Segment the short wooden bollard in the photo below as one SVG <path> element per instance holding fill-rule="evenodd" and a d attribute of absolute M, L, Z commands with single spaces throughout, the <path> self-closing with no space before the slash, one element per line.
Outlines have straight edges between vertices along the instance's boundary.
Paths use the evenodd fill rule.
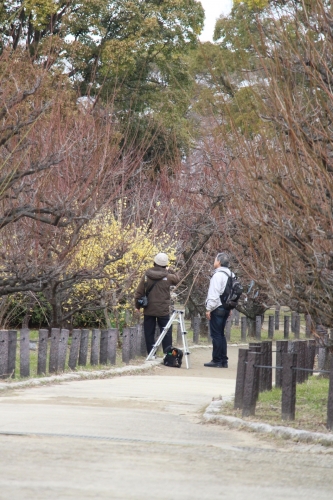
<path fill-rule="evenodd" d="M 261 332 L 262 320 L 261 316 L 256 316 L 255 325 L 255 332 L 256 338 L 257 340 L 261 340 Z"/>
<path fill-rule="evenodd" d="M 234 406 L 235 409 L 242 409 L 243 407 L 244 386 L 245 382 L 246 366 L 249 351 L 246 349 L 239 349 L 238 354 L 237 374 L 236 379 Z"/>
<path fill-rule="evenodd" d="M 49 331 L 46 329 L 40 329 L 39 332 L 38 353 L 37 374 L 39 375 L 46 374 L 47 368 L 47 359 L 48 341 Z"/>
<path fill-rule="evenodd" d="M 311 337 L 312 323 L 311 315 L 307 314 L 305 316 L 305 334 L 306 338 L 310 338 Z"/>
<path fill-rule="evenodd" d="M 200 324 L 201 320 L 200 317 L 194 317 L 193 320 L 193 343 L 195 344 L 199 344 L 200 338 Z"/>
<path fill-rule="evenodd" d="M 277 306 L 275 312 L 275 330 L 279 330 L 280 326 L 279 324 L 280 320 L 280 307 Z"/>
<path fill-rule="evenodd" d="M 272 368 L 261 368 L 260 379 L 260 392 L 272 390 Z M 272 341 L 264 341 L 262 343 L 261 354 L 262 352 L 261 364 L 265 366 L 272 367 Z"/>
<path fill-rule="evenodd" d="M 234 323 L 238 328 L 240 321 L 240 314 L 238 310 L 236 309 L 234 309 L 233 315 L 234 319 Z"/>
<path fill-rule="evenodd" d="M 91 346 L 91 350 L 90 365 L 95 366 L 99 364 L 99 359 L 100 343 L 101 331 L 98 329 L 93 329 L 92 331 Z"/>
<path fill-rule="evenodd" d="M 54 373 L 58 371 L 58 361 L 59 353 L 60 333 L 60 329 L 58 328 L 52 328 L 51 331 L 50 357 L 49 360 L 49 373 Z"/>
<path fill-rule="evenodd" d="M 245 342 L 246 342 L 247 330 L 247 318 L 246 316 L 242 316 L 241 319 L 241 340 Z"/>
<path fill-rule="evenodd" d="M 17 331 L 15 330 L 9 330 L 8 333 L 8 366 L 7 368 L 9 377 L 14 378 L 15 378 L 16 359 L 17 345 Z"/>
<path fill-rule="evenodd" d="M 182 346 L 183 342 L 182 341 L 182 335 L 180 323 L 178 323 L 177 326 L 177 344 L 178 346 Z"/>
<path fill-rule="evenodd" d="M 289 331 L 290 317 L 286 315 L 284 317 L 284 339 L 289 339 Z"/>
<path fill-rule="evenodd" d="M 117 344 L 118 340 L 118 329 L 114 328 L 110 328 L 109 330 L 108 328 L 108 339 L 107 358 L 108 360 L 111 365 L 115 365 L 116 363 Z"/>
<path fill-rule="evenodd" d="M 81 330 L 79 329 L 73 329 L 72 333 L 71 342 L 70 352 L 68 365 L 70 369 L 75 370 L 77 362 L 78 362 L 79 351 L 81 338 Z"/>
<path fill-rule="evenodd" d="M 200 336 L 207 339 L 209 336 L 209 323 L 207 323 L 206 317 L 205 319 L 204 317 L 200 319 Z"/>
<path fill-rule="evenodd" d="M 89 337 L 89 332 L 91 332 L 87 329 L 82 329 L 81 334 L 80 346 L 79 353 L 79 358 L 78 365 L 82 366 L 86 366 L 87 364 L 88 351 Z"/>
<path fill-rule="evenodd" d="M 297 379 L 295 368 L 297 364 L 297 354 L 293 353 L 283 353 L 282 384 L 282 411 L 281 409 L 282 420 L 295 420 L 296 391 L 296 377 Z"/>
<path fill-rule="evenodd" d="M 324 347 L 319 347 L 318 350 L 318 369 L 320 370 L 324 370 L 325 366 L 326 358 L 326 348 Z"/>
<path fill-rule="evenodd" d="M 307 351 L 307 368 L 311 370 L 313 370 L 307 374 L 309 375 L 307 376 L 313 375 L 314 364 L 315 360 L 316 352 L 316 341 L 313 339 L 311 339 L 307 341 L 308 348 Z"/>
<path fill-rule="evenodd" d="M 58 361 L 58 371 L 60 372 L 64 372 L 65 368 L 67 354 L 68 346 L 69 330 L 67 329 L 61 329 L 59 342 Z"/>
<path fill-rule="evenodd" d="M 136 355 L 136 334 L 137 328 L 135 327 L 130 327 L 130 359 L 135 359 Z"/>
<path fill-rule="evenodd" d="M 295 317 L 296 313 L 295 311 L 291 311 L 291 316 L 290 314 L 291 321 L 290 319 L 291 332 L 294 333 L 295 333 Z"/>
<path fill-rule="evenodd" d="M 28 328 L 20 330 L 20 377 L 22 378 L 30 376 L 30 349 L 29 351 L 30 343 L 30 332 Z"/>
<path fill-rule="evenodd" d="M 7 378 L 8 374 L 8 331 L 6 330 L 0 330 L 0 378 Z"/>
<path fill-rule="evenodd" d="M 302 369 L 306 368 L 306 360 L 307 352 L 306 354 L 307 345 L 306 341 L 299 341 L 298 344 L 299 344 L 298 351 L 298 356 L 300 359 L 298 363 L 298 367 Z M 303 383 L 307 378 L 307 373 L 308 372 L 299 370 L 299 372 L 297 372 L 301 375 L 297 378 L 297 382 Z"/>
<path fill-rule="evenodd" d="M 125 363 L 129 363 L 130 359 L 130 329 L 126 327 L 123 329 L 122 340 L 122 361 Z"/>
<path fill-rule="evenodd" d="M 286 340 L 282 341 L 276 341 L 276 367 L 277 367 L 275 375 L 275 387 L 280 388 L 282 387 L 282 374 L 283 358 L 283 354 L 288 352 L 288 348 L 289 342 Z M 281 367 L 281 369 L 278 368 Z"/>
<path fill-rule="evenodd" d="M 146 356 L 148 355 L 147 350 L 146 344 L 145 340 L 144 329 L 142 324 L 138 325 L 138 327 L 139 328 L 140 328 L 141 339 L 140 346 L 140 352 L 141 356 L 147 357 Z"/>
<path fill-rule="evenodd" d="M 108 330 L 103 330 L 101 331 L 100 344 L 100 364 L 105 365 L 106 365 L 108 360 L 107 359 L 108 339 Z"/>
<path fill-rule="evenodd" d="M 333 359 L 332 357 L 330 364 L 329 386 L 328 396 L 327 411 L 327 427 L 329 430 L 333 430 Z"/>
<path fill-rule="evenodd" d="M 300 315 L 297 313 L 295 313 L 294 320 L 294 331 L 295 339 L 299 339 L 300 337 Z"/>
<path fill-rule="evenodd" d="M 275 320 L 274 315 L 269 315 L 268 320 L 268 337 L 269 339 L 273 339 L 274 335 L 274 329 L 275 331 L 274 324 Z"/>
<path fill-rule="evenodd" d="M 247 360 L 245 380 L 244 388 L 243 403 L 242 416 L 247 417 L 255 414 L 256 402 L 258 398 L 259 388 L 259 368 L 256 366 L 260 364 L 261 354 L 259 353 L 249 351 Z"/>
<path fill-rule="evenodd" d="M 306 373 L 300 370 L 305 367 L 305 351 L 306 343 L 300 340 L 301 341 L 295 342 L 294 343 L 294 351 L 297 355 L 297 368 L 298 368 L 296 376 L 296 383 L 300 385 L 303 381 L 304 382 L 305 377 L 304 374 Z"/>

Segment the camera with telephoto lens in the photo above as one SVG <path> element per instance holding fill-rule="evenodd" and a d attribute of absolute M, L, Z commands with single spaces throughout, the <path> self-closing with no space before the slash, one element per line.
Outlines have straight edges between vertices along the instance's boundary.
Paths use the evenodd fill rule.
<path fill-rule="evenodd" d="M 148 298 L 147 296 L 143 296 L 137 301 L 140 306 L 140 307 L 145 308 L 148 306 Z"/>

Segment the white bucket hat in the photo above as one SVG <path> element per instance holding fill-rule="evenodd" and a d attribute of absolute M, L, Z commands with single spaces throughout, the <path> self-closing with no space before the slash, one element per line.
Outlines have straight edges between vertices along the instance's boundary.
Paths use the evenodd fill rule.
<path fill-rule="evenodd" d="M 167 266 L 169 261 L 168 258 L 167 254 L 163 253 L 159 253 L 155 256 L 154 261 L 157 265 L 164 267 Z"/>

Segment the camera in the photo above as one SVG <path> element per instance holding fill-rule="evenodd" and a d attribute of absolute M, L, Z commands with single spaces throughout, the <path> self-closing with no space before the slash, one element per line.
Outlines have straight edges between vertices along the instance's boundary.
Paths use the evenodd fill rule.
<path fill-rule="evenodd" d="M 137 301 L 140 306 L 140 307 L 145 308 L 148 306 L 148 297 L 146 296 L 142 296 L 141 298 L 137 300 Z"/>

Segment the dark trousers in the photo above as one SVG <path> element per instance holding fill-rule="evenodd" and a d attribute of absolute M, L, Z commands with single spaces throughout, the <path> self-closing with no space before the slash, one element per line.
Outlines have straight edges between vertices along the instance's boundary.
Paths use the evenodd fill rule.
<path fill-rule="evenodd" d="M 152 349 L 155 342 L 155 337 L 156 321 L 159 327 L 161 333 L 163 329 L 167 324 L 170 318 L 169 315 L 161 317 L 150 316 L 144 315 L 144 331 L 147 351 L 148 355 Z M 162 341 L 163 352 L 165 352 L 168 347 L 172 345 L 172 324 L 164 337 Z"/>
<path fill-rule="evenodd" d="M 222 308 L 224 307 L 220 307 L 212 311 L 211 310 L 210 329 L 210 334 L 212 339 L 213 347 L 213 353 L 212 358 L 213 362 L 218 363 L 223 363 L 228 361 L 227 353 L 227 343 L 224 332 L 226 323 L 230 312 Z"/>

